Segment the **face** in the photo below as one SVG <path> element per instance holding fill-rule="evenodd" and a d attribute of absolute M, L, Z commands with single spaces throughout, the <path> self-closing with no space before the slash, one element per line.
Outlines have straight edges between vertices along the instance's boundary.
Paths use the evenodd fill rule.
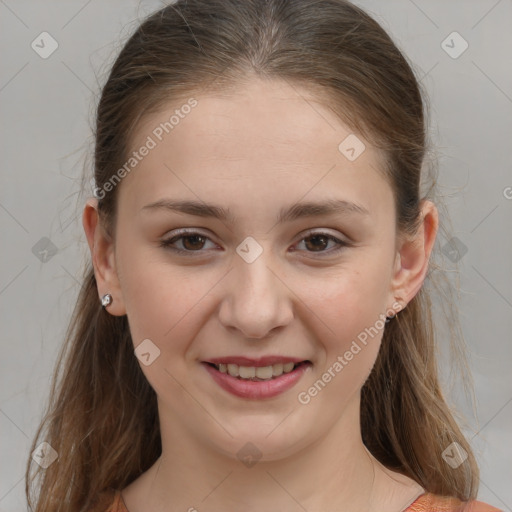
<path fill-rule="evenodd" d="M 164 434 L 185 437 L 235 458 L 241 447 L 251 441 L 267 460 L 288 456 L 322 438 L 329 431 L 356 419 L 354 405 L 377 356 L 387 315 L 396 303 L 392 282 L 396 259 L 395 209 L 392 190 L 382 173 L 382 157 L 363 137 L 364 151 L 352 143 L 338 148 L 352 131 L 305 90 L 279 82 L 253 81 L 229 94 L 196 95 L 194 107 L 183 108 L 187 101 L 175 102 L 144 120 L 132 141 L 134 150 L 152 145 L 120 183 L 115 245 L 116 272 L 119 284 L 118 313 L 127 315 L 135 348 L 141 346 L 140 366 L 157 395 Z M 177 201 L 212 205 L 209 216 L 199 207 L 177 210 L 168 207 Z M 304 204 L 339 205 L 333 211 L 298 207 Z M 161 126 L 175 114 L 171 128 Z"/>

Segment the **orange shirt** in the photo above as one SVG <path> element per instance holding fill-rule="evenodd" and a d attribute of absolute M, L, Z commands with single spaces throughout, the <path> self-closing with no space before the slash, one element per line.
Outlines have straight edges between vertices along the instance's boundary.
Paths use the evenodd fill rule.
<path fill-rule="evenodd" d="M 455 498 L 444 497 L 428 493 L 420 495 L 407 509 L 401 512 L 504 512 L 494 507 L 479 501 L 473 501 L 465 503 Z M 129 512 L 124 503 L 121 494 L 119 490 L 111 490 L 103 492 L 96 507 L 90 512 Z"/>

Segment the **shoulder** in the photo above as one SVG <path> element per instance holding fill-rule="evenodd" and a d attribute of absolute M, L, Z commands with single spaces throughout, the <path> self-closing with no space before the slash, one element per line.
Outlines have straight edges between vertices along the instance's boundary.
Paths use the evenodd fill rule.
<path fill-rule="evenodd" d="M 95 505 L 87 512 L 128 512 L 122 499 L 121 492 L 118 490 L 113 489 L 109 489 L 104 491 L 99 495 Z"/>
<path fill-rule="evenodd" d="M 485 503 L 475 500 L 468 502 L 463 502 L 456 498 L 436 495 L 429 493 L 425 493 L 417 498 L 404 512 L 504 512 L 499 509 Z"/>

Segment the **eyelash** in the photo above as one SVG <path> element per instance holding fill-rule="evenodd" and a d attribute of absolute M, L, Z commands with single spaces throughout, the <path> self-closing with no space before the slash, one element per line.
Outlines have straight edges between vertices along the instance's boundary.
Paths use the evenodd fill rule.
<path fill-rule="evenodd" d="M 195 252 L 199 255 L 203 253 L 202 249 L 195 251 L 180 249 L 172 246 L 172 244 L 179 240 L 190 237 L 199 236 L 211 241 L 207 236 L 201 233 L 193 231 L 179 231 L 178 234 L 169 239 L 161 240 L 160 246 L 179 254 L 195 257 Z M 317 236 L 322 236 L 334 242 L 339 246 L 334 249 L 323 251 L 318 251 L 319 254 L 329 254 L 336 253 L 352 244 L 339 239 L 327 233 L 321 232 L 310 232 L 300 240 L 299 243 L 308 238 L 311 238 Z M 314 255 L 315 251 L 306 251 Z"/>

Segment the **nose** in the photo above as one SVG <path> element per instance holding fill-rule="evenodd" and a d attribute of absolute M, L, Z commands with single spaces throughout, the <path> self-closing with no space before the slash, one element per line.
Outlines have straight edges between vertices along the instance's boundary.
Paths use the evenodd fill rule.
<path fill-rule="evenodd" d="M 237 261 L 235 256 L 234 268 L 229 274 L 224 285 L 223 298 L 219 313 L 219 319 L 226 329 L 239 332 L 245 339 L 256 340 L 268 338 L 290 323 L 293 318 L 292 292 L 286 284 L 286 279 L 282 270 L 270 258 L 264 257 L 271 251 L 264 251 L 253 263 L 248 263 L 241 258 Z"/>

